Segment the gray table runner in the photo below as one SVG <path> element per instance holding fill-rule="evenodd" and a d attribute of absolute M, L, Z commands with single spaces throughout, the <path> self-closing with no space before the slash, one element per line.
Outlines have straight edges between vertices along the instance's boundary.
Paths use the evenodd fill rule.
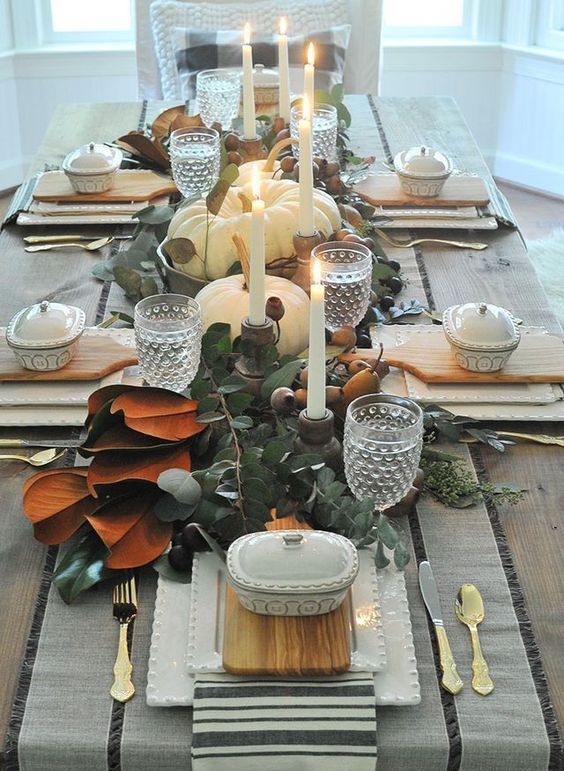
<path fill-rule="evenodd" d="M 496 511 L 480 505 L 462 511 L 445 508 L 425 497 L 408 523 L 402 523 L 411 533 L 412 560 L 406 574 L 422 697 L 419 706 L 377 708 L 378 771 L 439 771 L 445 769 L 468 771 L 554 771 L 560 767 L 558 734 L 540 662 Z M 148 708 L 144 699 L 156 581 L 153 570 L 142 571 L 139 595 L 139 613 L 133 629 L 132 652 L 137 696 L 126 705 L 112 704 L 108 694 L 117 643 L 117 626 L 112 619 L 111 594 L 104 587 L 81 596 L 72 607 L 65 606 L 49 583 L 57 550 L 50 548 L 7 741 L 6 767 L 10 769 L 74 771 L 80 767 L 93 771 L 110 769 L 175 771 L 190 768 L 191 708 Z M 447 631 L 466 688 L 456 699 L 438 688 L 434 641 L 417 586 L 416 563 L 425 557 L 431 561 L 437 580 Z M 482 644 L 497 689 L 485 700 L 470 689 L 471 652 L 467 629 L 457 622 L 451 608 L 460 584 L 472 580 L 484 595 L 487 618 L 481 629 Z M 355 103 L 354 132 L 377 153 L 384 153 L 382 141 L 391 140 L 385 114 L 380 114 L 380 134 L 368 101 Z M 422 277 L 423 257 L 405 249 L 399 259 L 411 280 L 410 294 L 433 304 L 429 282 Z M 106 308 L 126 307 L 120 289 L 105 287 L 94 315 L 101 317 Z M 465 448 L 455 448 L 483 474 L 478 450 L 471 457 Z M 84 295 L 85 285 L 67 286 L 65 301 Z"/>

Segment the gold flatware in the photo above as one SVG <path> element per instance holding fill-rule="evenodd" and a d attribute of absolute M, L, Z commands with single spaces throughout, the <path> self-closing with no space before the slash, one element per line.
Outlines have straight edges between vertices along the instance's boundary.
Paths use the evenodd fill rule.
<path fill-rule="evenodd" d="M 95 240 L 99 237 L 95 235 L 89 235 L 74 234 L 70 235 L 57 235 L 35 236 L 27 236 L 23 239 L 25 243 L 31 244 L 54 243 L 76 242 L 89 241 Z M 115 240 L 127 240 L 132 238 L 132 235 L 114 235 L 111 237 Z"/>
<path fill-rule="evenodd" d="M 434 626 L 439 650 L 439 657 L 442 674 L 441 684 L 444 689 L 453 694 L 457 694 L 463 689 L 463 682 L 457 671 L 456 664 L 450 646 L 444 625 L 443 617 L 438 595 L 437 587 L 429 561 L 422 561 L 419 566 L 419 583 L 421 592 L 430 617 Z"/>
<path fill-rule="evenodd" d="M 460 248 L 465 248 L 473 250 L 483 250 L 487 248 L 488 244 L 480 242 L 469 242 L 449 240 L 434 238 L 422 238 L 413 240 L 403 241 L 399 239 L 394 239 L 380 229 L 375 229 L 376 234 L 383 240 L 390 245 L 399 248 L 408 248 L 425 243 L 434 243 L 445 244 Z"/>
<path fill-rule="evenodd" d="M 473 657 L 472 668 L 473 672 L 472 685 L 473 690 L 481 695 L 486 696 L 494 690 L 494 685 L 489 675 L 489 671 L 481 649 L 477 627 L 484 619 L 485 615 L 483 600 L 477 588 L 471 584 L 464 584 L 460 589 L 455 604 L 455 610 L 458 620 L 467 626 L 470 632 L 473 651 Z"/>
<path fill-rule="evenodd" d="M 95 251 L 109 244 L 114 240 L 113 236 L 102 237 L 88 243 L 82 243 L 78 241 L 62 241 L 55 243 L 44 243 L 31 245 L 25 247 L 25 252 L 35 252 L 52 250 L 71 247 L 82 249 L 86 251 Z"/>
<path fill-rule="evenodd" d="M 55 448 L 51 449 L 43 450 L 30 456 L 24 456 L 8 454 L 0 455 L 0 460 L 16 460 L 24 462 L 32 466 L 37 467 L 48 465 L 61 457 L 66 453 L 66 449 L 60 450 Z"/>
<path fill-rule="evenodd" d="M 119 623 L 119 636 L 118 651 L 113 670 L 114 674 L 114 681 L 110 690 L 111 697 L 120 702 L 125 702 L 132 698 L 136 690 L 131 680 L 132 668 L 129 654 L 127 637 L 129 624 L 135 617 L 137 613 L 137 600 L 135 578 L 132 573 L 128 578 L 113 588 L 113 614 Z"/>
<path fill-rule="evenodd" d="M 507 431 L 496 431 L 496 435 L 504 437 L 522 439 L 546 445 L 554 445 L 564 447 L 564 436 L 554 436 L 542 434 L 531 434 Z M 461 440 L 466 443 L 472 443 L 480 441 L 472 437 L 465 437 Z"/>

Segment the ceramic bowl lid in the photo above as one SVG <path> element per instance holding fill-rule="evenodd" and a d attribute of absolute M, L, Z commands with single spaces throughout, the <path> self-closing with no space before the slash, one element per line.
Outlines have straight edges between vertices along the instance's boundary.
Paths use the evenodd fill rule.
<path fill-rule="evenodd" d="M 118 168 L 121 163 L 122 157 L 121 151 L 115 148 L 111 148 L 103 144 L 99 144 L 92 142 L 78 148 L 67 156 L 63 163 L 63 169 L 69 172 L 79 174 L 98 174 L 113 171 Z"/>
<path fill-rule="evenodd" d="M 83 332 L 85 321 L 85 313 L 77 307 L 58 303 L 50 303 L 45 300 L 40 303 L 24 308 L 13 317 L 8 326 L 6 334 L 8 343 L 17 347 L 40 348 L 50 348 L 70 343 Z"/>
<path fill-rule="evenodd" d="M 452 171 L 452 161 L 439 151 L 423 145 L 421 145 L 397 154 L 394 160 L 394 166 L 398 172 L 417 177 L 440 176 L 447 175 Z"/>
<path fill-rule="evenodd" d="M 294 592 L 331 591 L 350 585 L 358 571 L 358 557 L 356 548 L 349 539 L 336 534 L 319 531 L 282 530 L 249 534 L 238 539 L 230 546 L 227 556 L 227 564 L 232 582 L 248 589 L 272 592 Z"/>
<path fill-rule="evenodd" d="M 269 88 L 278 87 L 279 83 L 279 77 L 277 72 L 271 69 L 266 68 L 261 64 L 256 64 L 254 67 L 253 75 L 255 87 L 262 88 Z"/>
<path fill-rule="evenodd" d="M 468 303 L 449 307 L 443 314 L 443 326 L 448 338 L 454 343 L 468 348 L 485 349 L 509 347 L 515 344 L 519 340 L 520 334 L 511 314 L 503 308 L 488 303 Z"/>

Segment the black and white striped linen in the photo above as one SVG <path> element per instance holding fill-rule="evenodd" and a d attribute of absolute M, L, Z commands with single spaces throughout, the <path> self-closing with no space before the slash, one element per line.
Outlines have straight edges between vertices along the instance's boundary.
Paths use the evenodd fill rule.
<path fill-rule="evenodd" d="M 377 754 L 374 682 L 371 673 L 348 673 L 338 676 L 309 679 L 259 679 L 223 674 L 201 674 L 196 677 L 193 707 L 192 771 L 360 771 L 375 771 Z"/>

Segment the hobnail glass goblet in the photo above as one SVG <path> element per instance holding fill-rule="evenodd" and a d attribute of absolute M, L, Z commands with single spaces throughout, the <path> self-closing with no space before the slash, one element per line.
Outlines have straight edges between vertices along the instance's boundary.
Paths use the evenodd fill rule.
<path fill-rule="evenodd" d="M 355 327 L 362 321 L 368 308 L 371 291 L 372 266 L 373 262 L 371 251 L 364 245 L 351 242 L 335 241 L 317 245 L 312 251 L 312 258 L 319 260 L 321 271 L 321 282 L 325 287 L 325 322 L 327 329 L 333 332 L 344 325 Z"/>
<path fill-rule="evenodd" d="M 241 85 L 241 77 L 239 71 L 219 68 L 214 70 L 203 70 L 198 73 L 196 82 L 197 100 L 198 110 L 205 125 L 210 126 L 217 122 L 226 130 L 231 129 L 233 120 L 238 117 Z"/>
<path fill-rule="evenodd" d="M 370 394 L 353 399 L 347 410 L 343 442 L 345 473 L 349 487 L 357 499 L 372 498 L 376 510 L 381 512 L 399 502 L 408 492 L 415 477 L 421 455 L 423 438 L 423 414 L 421 408 L 413 401 L 399 396 L 380 394 Z"/>
<path fill-rule="evenodd" d="M 202 321 L 200 305 L 195 299 L 173 293 L 149 296 L 136 304 L 134 315 L 134 326 L 136 347 L 143 378 L 151 386 L 164 388 L 177 392 L 182 392 L 188 387 L 194 378 L 199 367 L 202 336 Z"/>
<path fill-rule="evenodd" d="M 319 104 L 314 107 L 312 117 L 312 142 L 313 156 L 330 161 L 335 161 L 337 157 L 337 130 L 338 126 L 337 111 L 333 105 L 325 104 Z M 299 138 L 299 123 L 303 116 L 303 112 L 301 103 L 292 107 L 290 115 L 290 133 L 292 138 Z M 292 151 L 295 157 L 299 159 L 299 144 L 292 145 Z"/>
<path fill-rule="evenodd" d="M 173 177 L 176 185 L 183 196 L 187 197 L 194 194 L 207 193 L 215 184 L 219 176 L 220 166 L 220 136 L 216 130 L 204 127 L 188 127 L 173 131 L 170 138 L 169 149 Z"/>

